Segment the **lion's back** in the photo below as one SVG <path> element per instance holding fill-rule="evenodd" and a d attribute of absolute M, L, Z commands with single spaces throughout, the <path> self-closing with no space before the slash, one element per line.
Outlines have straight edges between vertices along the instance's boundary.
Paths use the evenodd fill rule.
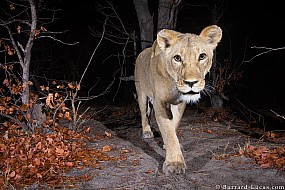
<path fill-rule="evenodd" d="M 135 68 L 135 79 L 137 90 L 142 90 L 149 89 L 150 87 L 150 77 L 151 71 L 150 71 L 151 53 L 152 49 L 151 48 L 147 48 L 140 53 L 136 61 Z"/>

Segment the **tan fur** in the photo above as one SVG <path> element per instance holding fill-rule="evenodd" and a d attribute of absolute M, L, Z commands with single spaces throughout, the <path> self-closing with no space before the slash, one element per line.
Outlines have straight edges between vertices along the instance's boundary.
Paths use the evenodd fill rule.
<path fill-rule="evenodd" d="M 166 173 L 172 172 L 179 173 L 185 172 L 186 167 L 184 159 L 176 133 L 179 124 L 187 103 L 192 102 L 197 102 L 200 97 L 200 92 L 205 88 L 205 76 L 210 70 L 212 63 L 213 52 L 217 45 L 220 41 L 222 36 L 222 31 L 218 26 L 215 25 L 204 28 L 199 35 L 188 33 L 184 34 L 171 30 L 164 29 L 157 34 L 157 38 L 152 47 L 148 48 L 141 52 L 136 61 L 135 72 L 135 81 L 142 121 L 143 135 L 144 139 L 153 137 L 148 118 L 150 112 L 149 101 L 153 104 L 155 115 L 164 143 L 166 150 L 166 158 L 163 167 L 163 172 Z"/>

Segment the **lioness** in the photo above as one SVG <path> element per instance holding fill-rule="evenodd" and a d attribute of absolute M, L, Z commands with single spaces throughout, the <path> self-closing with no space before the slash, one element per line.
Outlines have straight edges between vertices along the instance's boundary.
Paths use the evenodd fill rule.
<path fill-rule="evenodd" d="M 148 118 L 150 113 L 150 101 L 153 105 L 155 116 L 161 134 L 163 139 L 166 152 L 166 158 L 163 167 L 163 172 L 167 173 L 171 172 L 176 173 L 185 173 L 186 166 L 178 138 L 176 132 L 187 103 L 196 102 L 200 99 L 200 92 L 205 88 L 205 76 L 210 70 L 212 63 L 213 52 L 220 41 L 222 36 L 222 30 L 216 25 L 205 27 L 199 35 L 188 33 L 182 33 L 166 29 L 161 30 L 157 35 L 157 38 L 151 47 L 146 49 L 140 53 L 136 61 L 135 70 L 135 81 L 142 121 L 143 138 L 153 138 L 153 133 L 151 130 Z"/>

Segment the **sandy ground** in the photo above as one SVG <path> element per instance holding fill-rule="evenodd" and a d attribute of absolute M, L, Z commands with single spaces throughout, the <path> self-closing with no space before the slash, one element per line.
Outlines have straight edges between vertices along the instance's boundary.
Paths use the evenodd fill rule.
<path fill-rule="evenodd" d="M 190 189 L 207 189 L 211 190 L 218 189 L 285 189 L 285 172 L 274 168 L 262 168 L 255 163 L 253 159 L 237 156 L 239 149 L 244 147 L 246 143 L 264 145 L 272 147 L 277 145 L 264 142 L 260 142 L 256 139 L 247 136 L 232 128 L 230 124 L 222 124 L 218 122 L 214 122 L 211 118 L 195 114 L 191 111 L 186 111 L 182 120 L 178 133 L 180 142 L 183 146 L 183 153 L 186 161 L 187 169 L 185 174 L 173 174 L 165 175 L 162 171 L 162 166 L 164 159 L 165 152 L 162 147 L 162 140 L 160 136 L 154 119 L 152 119 L 152 124 L 155 134 L 155 138 L 145 140 L 141 138 L 141 130 L 139 118 L 134 118 L 129 115 L 124 115 L 124 118 L 129 117 L 129 122 L 122 123 L 122 117 L 117 123 L 114 118 L 100 122 L 93 120 L 88 121 L 85 125 L 90 126 L 93 133 L 102 134 L 107 132 L 113 135 L 109 138 L 104 138 L 91 143 L 89 146 L 100 149 L 106 145 L 111 147 L 111 151 L 106 154 L 118 157 L 124 155 L 125 159 L 119 161 L 105 162 L 100 163 L 100 167 L 81 170 L 74 170 L 66 174 L 72 176 L 87 173 L 93 176 L 91 180 L 76 184 L 73 189 L 161 189 L 185 190 Z M 26 189 L 39 189 L 39 186 L 32 186 Z"/>

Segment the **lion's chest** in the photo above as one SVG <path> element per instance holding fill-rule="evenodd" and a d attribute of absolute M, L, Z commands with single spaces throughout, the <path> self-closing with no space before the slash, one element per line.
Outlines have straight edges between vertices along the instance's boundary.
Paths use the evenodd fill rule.
<path fill-rule="evenodd" d="M 178 104 L 182 102 L 181 99 L 181 94 L 178 90 L 174 85 L 169 86 L 169 82 L 168 85 L 164 83 L 165 81 L 161 83 L 156 81 L 157 82 L 151 83 L 152 85 L 153 97 L 150 97 L 155 100 L 153 101 L 159 100 L 157 101 L 173 104 Z"/>

